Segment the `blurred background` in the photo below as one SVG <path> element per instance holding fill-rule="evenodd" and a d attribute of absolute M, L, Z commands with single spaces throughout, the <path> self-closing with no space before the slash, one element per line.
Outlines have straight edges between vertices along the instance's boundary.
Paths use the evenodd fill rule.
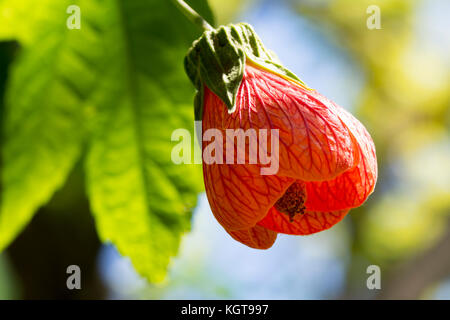
<path fill-rule="evenodd" d="M 24 298 L 113 299 L 369 299 L 407 298 L 416 299 L 450 299 L 450 145 L 449 141 L 450 109 L 450 2 L 445 0 L 374 0 L 370 1 L 332 0 L 209 0 L 218 24 L 244 21 L 252 24 L 266 46 L 276 52 L 282 62 L 308 84 L 356 115 L 372 135 L 377 149 L 379 176 L 375 192 L 364 205 L 351 211 L 344 221 L 331 229 L 312 236 L 298 237 L 280 235 L 271 250 L 259 251 L 248 248 L 231 239 L 213 218 L 205 194 L 201 194 L 193 214 L 191 231 L 183 237 L 179 254 L 172 261 L 166 282 L 156 285 L 149 284 L 135 272 L 128 258 L 121 257 L 113 245 L 102 245 L 97 235 L 84 188 L 84 177 L 80 165 L 76 166 L 65 185 L 37 215 L 6 251 L 0 255 L 0 299 Z M 79 264 L 82 270 L 83 290 L 68 291 L 65 287 L 65 268 L 70 264 Z M 374 264 L 381 267 L 381 290 L 367 290 L 367 266 Z M 381 8 L 381 29 L 370 30 L 366 27 L 367 7 L 374 4 Z M 16 43 L 0 43 L 0 62 L 4 67 L 11 62 Z M 7 72 L 0 74 L 0 88 L 3 92 Z"/>

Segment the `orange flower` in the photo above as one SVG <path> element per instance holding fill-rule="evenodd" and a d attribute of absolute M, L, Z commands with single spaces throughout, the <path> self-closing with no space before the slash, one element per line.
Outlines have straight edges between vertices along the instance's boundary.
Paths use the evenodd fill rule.
<path fill-rule="evenodd" d="M 238 31 L 246 34 L 235 41 L 229 39 L 237 36 L 233 25 L 225 38 L 231 42 L 234 48 L 243 48 L 247 59 L 239 61 L 242 71 L 234 90 L 226 90 L 234 95 L 224 95 L 223 85 L 218 87 L 217 82 L 203 81 L 194 82 L 199 90 L 201 105 L 197 113 L 202 121 L 202 130 L 217 129 L 226 138 L 228 129 L 254 129 L 258 132 L 262 129 L 278 129 L 279 143 L 279 153 L 274 155 L 280 167 L 275 175 L 261 175 L 262 164 L 238 163 L 203 163 L 204 180 L 207 196 L 214 216 L 233 238 L 253 248 L 265 249 L 271 247 L 279 233 L 298 235 L 307 235 L 330 228 L 344 218 L 351 208 L 360 206 L 373 191 L 377 177 L 377 167 L 375 149 L 372 139 L 362 124 L 349 113 L 314 90 L 307 88 L 293 75 L 277 64 L 267 61 L 274 58 L 266 51 L 261 59 L 263 48 L 250 26 L 245 25 Z M 219 41 L 211 41 L 223 47 L 219 31 L 212 33 Z M 245 43 L 258 44 L 258 49 L 248 50 Z M 222 155 L 226 158 L 227 146 L 224 138 Z M 250 159 L 248 142 L 245 149 L 246 159 Z M 208 145 L 209 141 L 203 141 L 203 151 Z M 187 64 L 188 75 L 190 68 L 190 59 Z M 251 37 L 255 37 L 256 41 L 250 41 Z"/>

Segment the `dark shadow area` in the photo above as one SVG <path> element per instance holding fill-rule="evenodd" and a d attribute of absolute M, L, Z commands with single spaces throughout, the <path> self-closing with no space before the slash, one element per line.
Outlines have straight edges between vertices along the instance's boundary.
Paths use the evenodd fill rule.
<path fill-rule="evenodd" d="M 73 171 L 64 187 L 56 193 L 49 203 L 38 211 L 32 220 L 11 245 L 6 252 L 18 279 L 21 293 L 19 298 L 28 299 L 101 299 L 105 297 L 105 289 L 96 270 L 97 253 L 101 245 L 96 233 L 94 222 L 89 209 L 89 204 L 84 191 L 84 179 L 79 164 Z M 67 278 L 71 275 L 66 272 L 69 265 L 78 265 L 81 270 L 81 290 L 69 290 L 66 284 Z"/>
<path fill-rule="evenodd" d="M 8 71 L 9 67 L 12 62 L 18 51 L 19 47 L 18 43 L 13 41 L 6 42 L 0 42 L 0 154 L 2 149 L 3 141 L 3 130 L 4 108 L 5 92 L 8 75 Z M 2 173 L 2 158 L 0 155 L 0 177 L 1 177 Z M 0 179 L 0 204 L 1 202 L 2 179 Z"/>

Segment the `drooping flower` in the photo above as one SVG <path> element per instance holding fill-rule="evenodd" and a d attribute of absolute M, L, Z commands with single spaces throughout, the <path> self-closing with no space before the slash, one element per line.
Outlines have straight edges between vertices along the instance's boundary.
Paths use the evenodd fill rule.
<path fill-rule="evenodd" d="M 246 24 L 239 24 L 208 31 L 196 42 L 186 57 L 186 70 L 198 90 L 196 101 L 196 118 L 202 120 L 202 130 L 217 129 L 225 138 L 231 129 L 277 130 L 278 152 L 267 147 L 278 164 L 277 173 L 267 175 L 261 174 L 262 163 L 203 163 L 205 188 L 212 211 L 217 220 L 234 239 L 254 248 L 265 249 L 271 247 L 279 233 L 298 235 L 307 235 L 328 229 L 343 219 L 350 209 L 361 205 L 374 190 L 377 177 L 377 167 L 375 149 L 372 139 L 362 124 L 349 113 L 314 90 L 309 88 L 293 74 L 279 64 L 272 54 L 265 49 L 251 27 Z M 222 155 L 226 159 L 227 140 L 223 139 Z M 246 160 L 250 158 L 250 146 L 248 141 L 245 145 Z M 204 140 L 201 147 L 206 148 L 209 142 Z"/>

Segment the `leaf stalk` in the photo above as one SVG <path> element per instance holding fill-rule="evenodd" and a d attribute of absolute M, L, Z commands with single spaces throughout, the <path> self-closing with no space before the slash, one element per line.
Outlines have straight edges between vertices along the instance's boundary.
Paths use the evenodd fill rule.
<path fill-rule="evenodd" d="M 188 5 L 185 1 L 181 0 L 173 0 L 173 1 L 177 7 L 190 21 L 204 30 L 204 31 L 213 30 L 213 28 L 204 18 Z"/>

